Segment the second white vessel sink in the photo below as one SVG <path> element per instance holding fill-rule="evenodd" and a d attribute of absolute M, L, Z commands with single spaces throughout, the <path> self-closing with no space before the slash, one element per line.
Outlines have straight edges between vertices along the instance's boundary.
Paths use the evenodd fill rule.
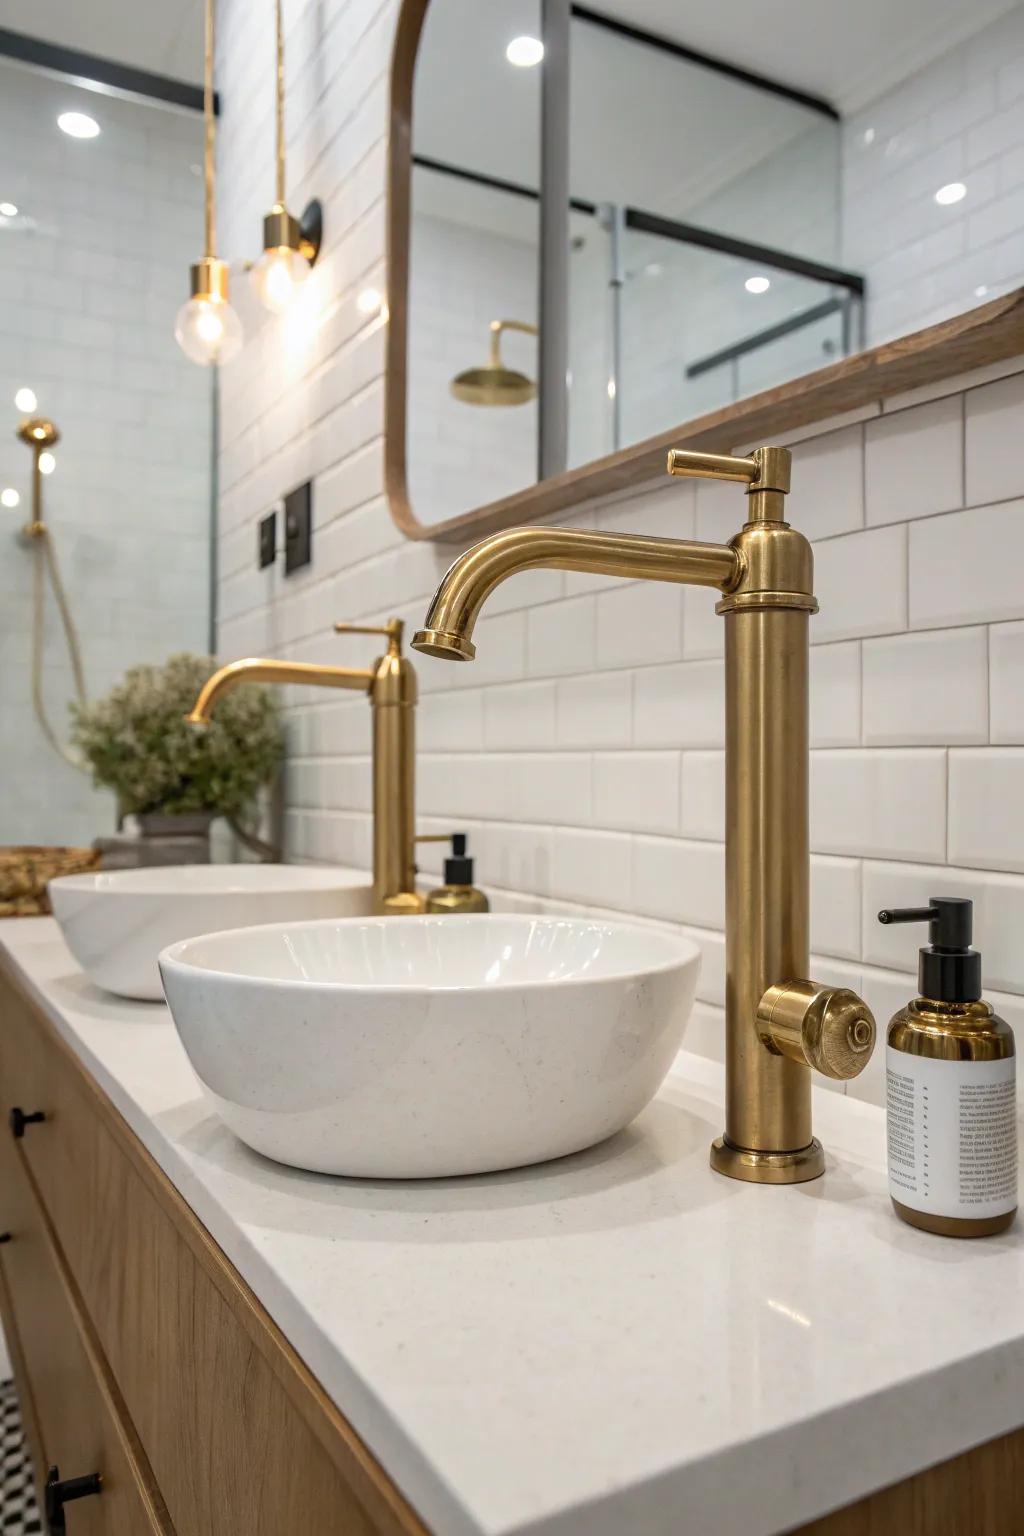
<path fill-rule="evenodd" d="M 214 930 L 280 921 L 363 914 L 373 911 L 372 890 L 365 872 L 351 869 L 277 864 L 210 864 L 173 866 L 73 875 L 51 880 L 48 887 L 53 912 L 74 958 L 97 985 L 120 996 L 150 1001 L 164 998 L 156 960 L 161 950 L 177 941 Z"/>
<path fill-rule="evenodd" d="M 694 997 L 700 961 L 699 948 L 681 935 L 627 923 L 492 914 L 467 916 L 392 917 L 288 924 L 204 936 L 171 946 L 159 961 L 174 1022 L 205 1093 L 229 1127 L 252 1148 L 284 1163 L 320 1172 L 375 1178 L 416 1178 L 487 1172 L 555 1158 L 594 1144 L 626 1126 L 656 1094 L 680 1046 Z"/>

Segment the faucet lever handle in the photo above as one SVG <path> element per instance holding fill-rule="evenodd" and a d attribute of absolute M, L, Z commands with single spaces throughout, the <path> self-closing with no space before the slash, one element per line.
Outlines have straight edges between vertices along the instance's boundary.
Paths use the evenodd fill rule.
<path fill-rule="evenodd" d="M 765 491 L 789 492 L 791 479 L 791 453 L 785 448 L 767 446 L 758 448 L 748 457 L 706 453 L 684 449 L 669 450 L 667 461 L 667 471 L 669 475 L 732 481 L 745 483 L 749 493 Z"/>
<path fill-rule="evenodd" d="M 400 656 L 405 624 L 403 620 L 393 617 L 384 626 L 362 625 L 345 622 L 337 622 L 333 625 L 335 633 L 348 634 L 380 635 L 386 637 L 389 643 L 389 655 Z"/>

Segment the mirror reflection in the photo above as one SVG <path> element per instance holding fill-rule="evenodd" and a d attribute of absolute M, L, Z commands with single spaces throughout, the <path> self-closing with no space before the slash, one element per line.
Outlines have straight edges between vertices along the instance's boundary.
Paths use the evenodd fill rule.
<path fill-rule="evenodd" d="M 1024 277 L 1017 74 L 1024 54 L 1024 7 L 1012 3 L 966 18 L 954 0 L 871 3 L 864 14 L 788 0 L 766 29 L 760 11 L 741 0 L 714 9 L 655 0 L 600 7 L 429 0 L 415 71 L 408 375 L 408 489 L 416 519 L 429 525 L 501 499 L 537 481 L 538 436 L 561 432 L 557 454 L 544 451 L 547 473 L 570 470 L 886 340 L 938 322 L 1010 289 Z M 555 300 L 540 260 L 542 222 L 563 217 L 569 277 Z M 564 110 L 542 113 L 543 88 Z M 545 26 L 555 28 L 556 49 L 545 56 Z M 549 321 L 535 339 L 543 292 Z M 996 78 L 988 65 L 995 53 L 1007 61 Z"/>
<path fill-rule="evenodd" d="M 91 767 L 73 741 L 69 705 L 99 701 L 134 664 L 163 664 L 173 653 L 211 651 L 210 561 L 213 430 L 213 374 L 188 362 L 174 340 L 175 316 L 187 294 L 188 267 L 203 246 L 203 113 L 152 99 L 98 93 L 52 72 L 3 59 L 0 63 L 0 135 L 8 149 L 0 177 L 0 526 L 4 547 L 0 568 L 0 710 L 4 726 L 4 792 L 0 802 L 0 855 L 23 843 L 90 845 L 96 836 L 115 834 L 119 806 L 110 790 L 93 787 Z M 201 75 L 201 30 L 193 51 Z"/>

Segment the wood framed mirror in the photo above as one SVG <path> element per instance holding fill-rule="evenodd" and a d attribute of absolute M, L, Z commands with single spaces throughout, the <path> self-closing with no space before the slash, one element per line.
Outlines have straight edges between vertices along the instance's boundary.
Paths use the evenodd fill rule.
<path fill-rule="evenodd" d="M 878 24 L 865 42 L 841 6 L 829 4 L 822 38 L 810 39 L 800 0 L 788 0 L 785 26 L 799 38 L 785 82 L 769 71 L 773 59 L 727 49 L 729 17 L 679 19 L 661 0 L 594 10 L 562 0 L 513 0 L 499 9 L 466 0 L 405 0 L 398 18 L 391 71 L 385 479 L 391 515 L 408 538 L 460 542 L 643 483 L 660 474 L 668 445 L 727 451 L 1024 350 L 1018 283 L 1024 280 L 1024 258 L 963 210 L 939 177 L 963 163 L 962 129 L 937 114 L 930 131 L 949 151 L 923 160 L 911 211 L 898 221 L 908 186 L 898 122 L 911 76 L 873 78 L 889 90 L 859 109 L 844 82 L 895 47 L 922 62 L 914 80 L 947 74 L 946 38 L 908 14 Z M 569 258 L 561 304 L 538 338 L 542 216 L 551 132 L 565 134 L 564 224 Z M 559 10 L 571 26 L 562 124 L 541 123 L 541 71 L 530 56 Z M 556 329 L 563 329 L 566 439 L 557 472 L 538 477 L 537 451 Z M 978 46 L 1024 56 L 1024 32 L 1013 13 L 977 19 Z M 955 249 L 962 251 L 917 283 L 894 285 L 889 273 L 929 262 L 928 250 Z M 991 197 L 990 230 L 996 231 L 999 199 L 979 173 L 962 199 Z M 836 210 L 875 218 L 852 241 Z M 842 84 L 843 112 L 815 84 L 821 79 Z M 849 56 L 841 68 L 828 62 L 837 47 Z M 684 32 L 716 45 L 702 53 Z M 994 281 L 968 285 L 984 269 Z"/>

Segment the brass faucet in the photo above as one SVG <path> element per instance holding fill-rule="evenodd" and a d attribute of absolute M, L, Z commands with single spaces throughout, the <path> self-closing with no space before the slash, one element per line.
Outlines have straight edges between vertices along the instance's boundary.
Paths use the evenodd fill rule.
<path fill-rule="evenodd" d="M 732 1177 L 759 1183 L 801 1183 L 823 1173 L 823 1152 L 811 1129 L 810 1067 L 839 1080 L 861 1072 L 873 1048 L 876 1027 L 869 1009 L 855 993 L 809 981 L 808 619 L 816 611 L 811 544 L 785 521 L 785 496 L 790 486 L 791 455 L 784 448 L 762 447 L 747 458 L 673 450 L 668 458 L 668 473 L 744 482 L 748 491 L 748 520 L 728 545 L 552 527 L 518 528 L 494 535 L 469 550 L 451 565 L 412 644 L 426 654 L 456 660 L 473 659 L 472 629 L 488 595 L 508 576 L 529 568 L 546 567 L 710 587 L 722 592 L 716 611 L 726 618 L 726 1129 L 711 1148 L 712 1167 Z"/>
<path fill-rule="evenodd" d="M 421 913 L 424 903 L 415 886 L 414 838 L 415 744 L 414 720 L 418 692 L 414 667 L 402 653 L 403 622 L 393 618 L 383 627 L 338 623 L 334 627 L 337 633 L 386 635 L 388 651 L 367 670 L 257 658 L 241 660 L 222 667 L 206 682 L 187 720 L 195 728 L 207 725 L 217 700 L 241 682 L 293 683 L 367 693 L 373 712 L 373 882 L 375 910 L 383 914 Z"/>

